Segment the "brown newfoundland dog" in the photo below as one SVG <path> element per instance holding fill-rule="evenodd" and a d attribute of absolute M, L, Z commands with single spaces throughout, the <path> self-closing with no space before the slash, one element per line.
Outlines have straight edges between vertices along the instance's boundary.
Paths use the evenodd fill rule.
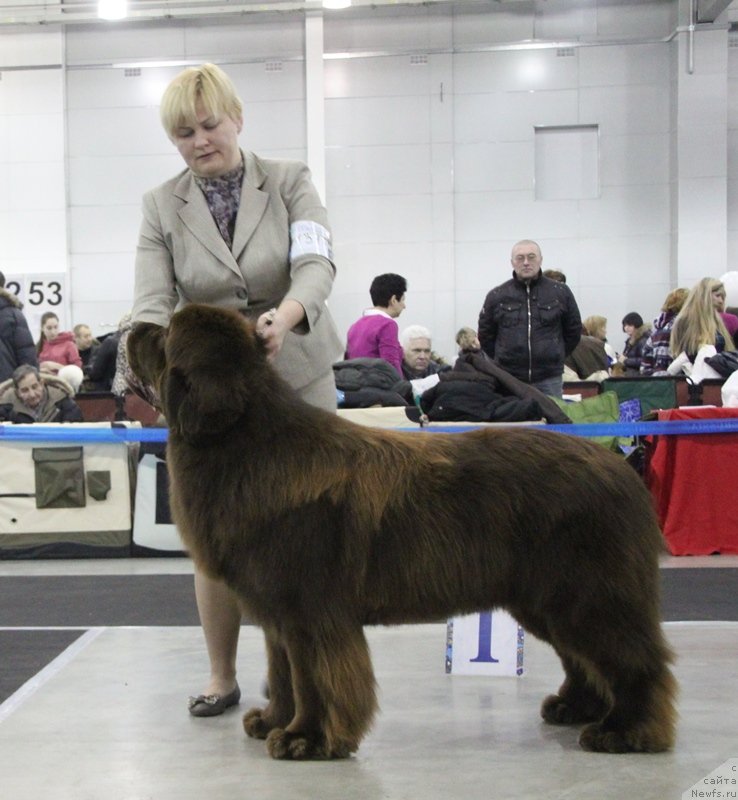
<path fill-rule="evenodd" d="M 531 633 L 554 646 L 563 663 L 565 679 L 559 691 L 543 700 L 541 716 L 552 724 L 586 723 L 579 744 L 591 752 L 663 751 L 674 744 L 676 683 L 668 667 L 671 655 L 660 628 L 658 556 L 662 539 L 645 486 L 628 464 L 596 443 L 538 428 L 481 429 L 466 433 L 396 432 L 359 426 L 302 402 L 271 368 L 252 324 L 235 312 L 192 304 L 174 315 L 161 348 L 133 338 L 132 362 L 141 374 L 157 375 L 162 404 L 169 425 L 168 460 L 173 514 L 186 546 L 202 570 L 225 581 L 240 597 L 245 615 L 264 629 L 268 659 L 269 702 L 244 714 L 243 727 L 251 737 L 266 738 L 269 754 L 280 759 L 338 759 L 356 751 L 376 712 L 375 682 L 363 625 L 425 622 L 497 607 L 506 609 Z"/>

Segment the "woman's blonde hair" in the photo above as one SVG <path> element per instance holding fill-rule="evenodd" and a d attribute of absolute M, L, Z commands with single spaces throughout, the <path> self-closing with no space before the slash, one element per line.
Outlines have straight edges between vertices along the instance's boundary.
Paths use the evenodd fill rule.
<path fill-rule="evenodd" d="M 160 107 L 160 118 L 165 131 L 171 139 L 178 128 L 190 126 L 197 116 L 196 106 L 199 101 L 209 114 L 226 115 L 235 121 L 242 118 L 243 104 L 236 92 L 234 85 L 224 71 L 214 64 L 207 63 L 200 66 L 185 69 L 170 82 L 163 94 Z"/>
<path fill-rule="evenodd" d="M 714 278 L 704 278 L 691 289 L 682 307 L 673 324 L 670 341 L 670 352 L 675 357 L 684 352 L 693 357 L 703 345 L 715 345 L 717 333 L 721 334 L 725 342 L 725 350 L 735 350 L 732 338 L 728 332 L 723 321 L 714 307 L 712 293 L 722 287 L 722 283 Z"/>
<path fill-rule="evenodd" d="M 597 315 L 586 317 L 582 324 L 588 335 L 595 337 L 604 341 L 606 338 L 607 318 Z"/>

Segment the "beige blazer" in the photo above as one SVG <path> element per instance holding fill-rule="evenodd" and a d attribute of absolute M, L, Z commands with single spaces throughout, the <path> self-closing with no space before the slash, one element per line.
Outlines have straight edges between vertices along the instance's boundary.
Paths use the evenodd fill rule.
<path fill-rule="evenodd" d="M 342 346 L 326 304 L 335 275 L 330 246 L 330 231 L 326 212 L 313 185 L 308 168 L 301 162 L 261 159 L 251 153 L 244 153 L 245 173 L 231 250 L 222 238 L 204 197 L 189 168 L 145 195 L 143 199 L 143 216 L 136 256 L 133 321 L 167 326 L 175 309 L 193 301 L 237 309 L 253 320 L 286 298 L 298 301 L 305 310 L 305 321 L 288 335 L 274 365 L 293 388 L 302 388 L 331 369 L 331 364 L 341 357 Z"/>

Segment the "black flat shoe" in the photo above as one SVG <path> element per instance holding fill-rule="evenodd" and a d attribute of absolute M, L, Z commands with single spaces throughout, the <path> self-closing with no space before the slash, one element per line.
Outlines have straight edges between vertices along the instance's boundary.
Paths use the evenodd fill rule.
<path fill-rule="evenodd" d="M 196 697 L 190 697 L 188 703 L 188 709 L 190 714 L 197 717 L 207 717 L 221 715 L 226 709 L 239 703 L 241 694 L 238 684 L 235 687 L 229 694 L 223 696 L 215 694 L 211 695 L 200 695 Z"/>

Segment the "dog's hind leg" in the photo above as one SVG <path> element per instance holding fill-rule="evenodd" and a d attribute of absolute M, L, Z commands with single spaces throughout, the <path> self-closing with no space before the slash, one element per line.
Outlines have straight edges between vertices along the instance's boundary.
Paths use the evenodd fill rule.
<path fill-rule="evenodd" d="M 543 702 L 541 709 L 541 715 L 545 721 L 551 724 L 573 724 L 596 721 L 602 719 L 610 705 L 609 698 L 605 697 L 607 690 L 602 679 L 597 686 L 592 681 L 592 676 L 567 653 L 554 646 L 560 659 L 565 672 L 565 679 L 556 694 L 549 695 Z M 553 646 L 552 638 L 548 626 L 544 620 L 538 618 L 527 609 L 518 607 L 509 609 L 522 627 L 529 633 Z"/>
<path fill-rule="evenodd" d="M 676 712 L 674 706 L 676 682 L 668 666 L 671 656 L 658 622 L 646 613 L 632 607 L 598 615 L 597 620 L 602 632 L 595 636 L 591 627 L 587 636 L 573 630 L 567 632 L 566 648 L 587 673 L 586 681 L 597 688 L 603 682 L 612 701 L 609 709 L 602 719 L 585 727 L 580 736 L 582 749 L 601 752 L 661 752 L 673 746 L 675 734 Z M 563 632 L 560 626 L 556 634 L 559 652 L 563 650 L 559 638 Z"/>
<path fill-rule="evenodd" d="M 344 758 L 356 751 L 361 740 L 370 727 L 376 708 L 375 682 L 368 647 L 362 627 L 358 624 L 339 624 L 333 621 L 329 625 L 330 631 L 303 628 L 289 640 L 288 647 L 295 697 L 295 716 L 286 727 L 272 730 L 267 739 L 267 747 L 271 756 L 278 759 L 317 759 Z"/>
<path fill-rule="evenodd" d="M 286 726 L 294 716 L 295 705 L 292 686 L 290 665 L 285 648 L 278 641 L 276 635 L 265 630 L 265 634 L 268 665 L 269 704 L 264 708 L 252 708 L 243 716 L 243 726 L 246 733 L 253 738 L 265 738 L 273 728 Z"/>

